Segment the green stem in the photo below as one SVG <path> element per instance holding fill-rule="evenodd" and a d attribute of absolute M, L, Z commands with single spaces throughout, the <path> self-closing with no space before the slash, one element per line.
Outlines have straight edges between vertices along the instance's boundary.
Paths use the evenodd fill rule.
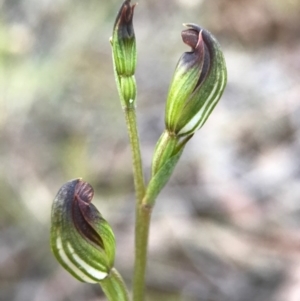
<path fill-rule="evenodd" d="M 109 301 L 129 301 L 129 298 L 127 289 L 125 284 L 121 276 L 115 268 L 112 268 L 108 276 L 104 279 L 99 282 L 108 300 Z"/>
<path fill-rule="evenodd" d="M 132 105 L 132 107 L 128 107 L 124 109 L 127 128 L 130 142 L 132 155 L 133 165 L 134 185 L 135 187 L 137 204 L 141 203 L 145 193 L 145 187 L 142 167 L 142 163 L 141 156 L 137 126 L 135 109 Z"/>
<path fill-rule="evenodd" d="M 144 297 L 145 275 L 147 259 L 147 255 L 148 237 L 151 214 L 151 208 L 142 205 L 145 192 L 145 187 L 142 168 L 142 164 L 136 119 L 135 111 L 134 107 L 128 108 L 125 109 L 125 115 L 132 153 L 134 181 L 136 194 L 135 240 L 135 261 L 134 265 L 133 288 L 133 301 L 142 301 Z"/>
<path fill-rule="evenodd" d="M 135 238 L 135 264 L 134 268 L 133 289 L 133 301 L 140 301 L 144 300 L 144 296 L 145 276 L 147 260 L 147 254 L 148 240 L 152 208 L 151 206 L 146 206 L 142 204 L 139 204 L 136 209 L 136 215 Z"/>

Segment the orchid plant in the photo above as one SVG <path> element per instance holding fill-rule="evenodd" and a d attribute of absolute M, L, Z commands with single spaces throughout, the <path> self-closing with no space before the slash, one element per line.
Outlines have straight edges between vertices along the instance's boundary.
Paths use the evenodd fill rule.
<path fill-rule="evenodd" d="M 157 197 L 169 179 L 187 143 L 204 124 L 218 102 L 226 86 L 227 76 L 225 60 L 219 44 L 212 34 L 205 29 L 195 24 L 183 24 L 188 28 L 181 33 L 183 42 L 192 49 L 187 52 L 183 53 L 178 62 L 170 86 L 166 103 L 165 118 L 165 128 L 156 145 L 152 161 L 152 169 L 150 181 L 145 186 L 136 118 L 136 91 L 135 70 L 137 57 L 133 18 L 135 5 L 131 4 L 130 0 L 125 0 L 122 5 L 117 15 L 110 41 L 112 48 L 113 67 L 121 104 L 124 112 L 132 153 L 134 184 L 136 195 L 135 256 L 132 297 L 132 301 L 144 301 L 144 294 L 148 239 L 151 216 Z M 53 202 L 51 220 L 51 249 L 58 262 L 72 275 L 81 282 L 99 283 L 109 301 L 126 301 L 131 300 L 126 286 L 121 276 L 114 266 L 115 252 L 115 240 L 113 230 L 97 209 L 91 202 L 94 194 L 92 186 L 81 179 L 74 179 L 63 185 L 58 192 Z"/>

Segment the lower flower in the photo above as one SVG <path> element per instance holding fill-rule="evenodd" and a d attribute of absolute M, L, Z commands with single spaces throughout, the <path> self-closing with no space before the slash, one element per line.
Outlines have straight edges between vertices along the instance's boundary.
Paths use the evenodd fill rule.
<path fill-rule="evenodd" d="M 51 220 L 51 248 L 54 255 L 60 264 L 77 279 L 84 282 L 96 283 L 105 278 L 109 273 L 114 264 L 115 252 L 115 240 L 113 232 L 109 224 L 103 218 L 100 213 L 91 202 L 94 194 L 92 186 L 80 179 L 76 179 L 68 182 L 63 185 L 58 192 L 53 202 Z"/>

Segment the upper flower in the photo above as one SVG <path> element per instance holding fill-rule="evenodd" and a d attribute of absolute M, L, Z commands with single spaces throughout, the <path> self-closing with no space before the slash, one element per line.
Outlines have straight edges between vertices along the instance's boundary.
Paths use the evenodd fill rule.
<path fill-rule="evenodd" d="M 113 30 L 113 34 L 110 41 L 111 41 L 113 52 L 113 57 L 117 74 L 120 76 L 129 76 L 134 74 L 136 65 L 136 43 L 133 25 L 133 17 L 135 5 L 131 5 L 130 0 L 125 0 L 122 5 L 116 18 Z"/>
<path fill-rule="evenodd" d="M 92 186 L 80 179 L 76 179 L 68 182 L 61 187 L 56 196 L 52 206 L 51 225 L 51 248 L 56 258 L 64 268 L 80 281 L 94 283 L 105 278 L 113 266 L 115 254 L 115 239 L 111 228 L 91 202 L 94 194 Z"/>
<path fill-rule="evenodd" d="M 175 135 L 182 136 L 191 135 L 203 125 L 219 100 L 225 88 L 227 79 L 227 74 L 225 60 L 219 44 L 215 38 L 206 30 L 195 24 L 183 24 L 189 29 L 182 31 L 182 38 L 184 43 L 191 47 L 191 51 L 183 54 L 178 62 L 169 91 L 166 107 L 165 121 L 167 130 Z"/>

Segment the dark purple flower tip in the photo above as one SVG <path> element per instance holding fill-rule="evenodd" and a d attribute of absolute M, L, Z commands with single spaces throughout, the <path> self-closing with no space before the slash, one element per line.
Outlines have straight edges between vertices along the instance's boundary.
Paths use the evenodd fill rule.
<path fill-rule="evenodd" d="M 129 38 L 133 38 L 134 36 L 133 20 L 134 10 L 136 4 L 131 5 L 130 0 L 125 0 L 122 5 L 117 16 L 114 26 L 114 30 L 117 30 L 120 38 L 128 39 Z"/>

